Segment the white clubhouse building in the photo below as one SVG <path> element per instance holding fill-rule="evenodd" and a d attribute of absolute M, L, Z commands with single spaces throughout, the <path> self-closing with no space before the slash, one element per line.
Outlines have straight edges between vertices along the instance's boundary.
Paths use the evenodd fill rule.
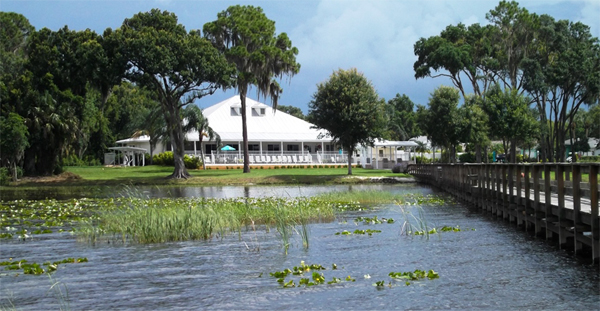
<path fill-rule="evenodd" d="M 331 138 L 324 138 L 326 131 L 314 129 L 311 123 L 281 111 L 276 111 L 270 106 L 246 97 L 246 108 L 249 154 L 251 163 L 289 164 L 302 163 L 332 163 L 347 164 L 347 154 L 332 142 Z M 206 164 L 240 164 L 243 160 L 241 102 L 237 95 L 202 110 L 203 114 L 212 129 L 221 136 L 221 145 L 217 146 L 216 141 L 207 141 L 205 137 L 200 145 L 199 134 L 196 130 L 186 133 L 185 154 L 200 156 L 203 149 Z M 381 146 L 385 149 L 385 154 L 375 148 L 360 148 L 353 157 L 353 163 L 361 162 L 365 164 L 373 163 L 376 168 L 382 154 L 386 159 L 386 165 L 389 161 L 393 163 L 402 158 L 396 152 L 390 153 L 393 142 L 389 142 L 388 146 Z M 136 137 L 117 141 L 120 146 L 135 147 L 150 150 L 149 136 Z M 159 142 L 152 152 L 155 154 L 169 150 L 170 147 Z"/>

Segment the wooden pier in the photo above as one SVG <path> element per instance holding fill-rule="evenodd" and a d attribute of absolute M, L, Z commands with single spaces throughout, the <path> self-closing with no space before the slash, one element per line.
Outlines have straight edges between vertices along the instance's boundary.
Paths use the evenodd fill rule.
<path fill-rule="evenodd" d="M 600 230 L 598 178 L 600 163 L 567 164 L 552 163 L 550 164 L 419 164 L 409 165 L 409 171 L 418 181 L 428 183 L 449 192 L 463 202 L 488 212 L 504 220 L 516 223 L 518 227 L 547 240 L 557 241 L 560 248 L 572 249 L 575 253 L 589 254 L 595 262 L 600 262 Z"/>

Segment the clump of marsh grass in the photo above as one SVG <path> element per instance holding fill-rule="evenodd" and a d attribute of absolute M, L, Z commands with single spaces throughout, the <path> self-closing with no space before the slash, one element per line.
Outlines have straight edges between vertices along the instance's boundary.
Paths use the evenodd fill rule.
<path fill-rule="evenodd" d="M 125 243 L 158 243 L 189 240 L 204 240 L 226 235 L 231 232 L 240 232 L 243 226 L 266 225 L 264 227 L 275 226 L 282 237 L 285 246 L 289 248 L 289 239 L 294 231 L 294 226 L 300 224 L 300 235 L 308 240 L 308 231 L 301 228 L 303 223 L 306 230 L 309 222 L 330 220 L 334 218 L 335 206 L 324 201 L 311 198 L 284 199 L 280 198 L 198 199 L 178 199 L 162 198 L 158 199 L 120 198 L 104 202 L 95 219 L 84 223 L 76 230 L 80 239 L 94 242 L 101 238 L 106 238 Z M 302 244 L 308 245 L 307 241 Z"/>
<path fill-rule="evenodd" d="M 431 232 L 428 224 L 425 218 L 424 212 L 422 207 L 417 206 L 412 209 L 417 209 L 418 214 L 416 215 L 410 211 L 408 207 L 399 205 L 402 216 L 404 221 L 401 227 L 400 234 L 403 235 L 424 235 L 428 239 Z"/>

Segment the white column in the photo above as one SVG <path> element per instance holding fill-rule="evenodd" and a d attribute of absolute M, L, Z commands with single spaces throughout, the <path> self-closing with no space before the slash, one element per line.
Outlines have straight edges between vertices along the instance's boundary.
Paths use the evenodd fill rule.
<path fill-rule="evenodd" d="M 301 150 L 303 156 L 304 154 L 304 144 L 305 143 L 301 142 Z"/>
<path fill-rule="evenodd" d="M 260 154 L 262 157 L 263 151 L 262 146 L 262 142 L 263 141 L 259 142 L 259 146 Z"/>
<path fill-rule="evenodd" d="M 241 142 L 238 141 L 238 158 L 241 158 L 241 150 L 243 149 L 241 145 Z"/>
<path fill-rule="evenodd" d="M 280 150 L 282 157 L 283 155 L 283 141 L 281 141 L 281 145 Z"/>

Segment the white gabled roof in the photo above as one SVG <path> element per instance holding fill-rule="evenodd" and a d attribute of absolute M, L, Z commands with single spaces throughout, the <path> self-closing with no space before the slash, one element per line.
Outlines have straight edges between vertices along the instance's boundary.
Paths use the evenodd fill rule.
<path fill-rule="evenodd" d="M 246 108 L 248 139 L 249 143 L 260 142 L 330 142 L 332 138 L 318 138 L 319 134 L 327 132 L 323 130 L 310 129 L 314 125 L 281 111 L 274 113 L 272 107 L 246 97 Z M 237 95 L 204 109 L 203 114 L 209 120 L 209 125 L 214 131 L 220 135 L 222 141 L 226 142 L 229 141 L 235 142 L 242 141 L 242 119 L 241 115 L 237 116 L 231 115 L 231 108 L 241 108 L 241 102 L 238 94 Z M 150 137 L 144 135 L 137 138 L 130 138 L 117 141 L 120 144 L 148 142 Z M 191 131 L 185 134 L 188 141 L 198 141 L 199 137 L 197 131 Z M 253 109 L 265 108 L 265 115 L 258 115 L 252 111 Z"/>
<path fill-rule="evenodd" d="M 319 134 L 326 132 L 312 129 L 312 124 L 303 120 L 281 111 L 274 112 L 272 107 L 246 97 L 246 113 L 247 119 L 248 141 L 252 143 L 261 141 L 268 142 L 330 142 L 330 138 L 322 139 L 318 139 Z M 241 102 L 239 96 L 237 95 L 202 110 L 204 115 L 208 119 L 210 127 L 221 136 L 221 141 L 242 141 L 242 119 L 241 115 L 237 116 L 231 115 L 231 107 L 241 107 Z M 260 116 L 252 111 L 256 108 L 265 108 L 265 114 Z"/>

